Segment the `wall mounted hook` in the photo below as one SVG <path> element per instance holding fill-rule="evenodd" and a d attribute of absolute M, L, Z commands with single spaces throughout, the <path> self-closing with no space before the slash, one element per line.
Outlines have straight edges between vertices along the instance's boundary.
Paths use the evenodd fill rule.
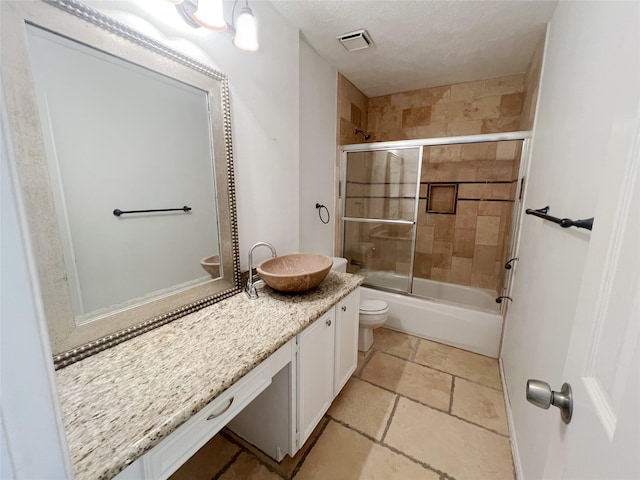
<path fill-rule="evenodd" d="M 514 257 L 512 258 L 511 258 L 505 263 L 504 268 L 508 270 L 512 269 L 513 265 L 512 264 L 513 262 L 519 260 L 518 257 Z"/>
<path fill-rule="evenodd" d="M 507 296 L 500 296 L 495 299 L 496 303 L 501 304 L 503 301 L 503 299 L 507 299 L 511 301 L 513 301 L 513 299 L 511 297 Z"/>

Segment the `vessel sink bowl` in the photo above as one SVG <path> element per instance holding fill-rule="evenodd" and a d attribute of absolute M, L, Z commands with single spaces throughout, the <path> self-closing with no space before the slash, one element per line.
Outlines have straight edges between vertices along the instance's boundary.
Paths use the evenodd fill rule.
<path fill-rule="evenodd" d="M 282 255 L 265 261 L 257 268 L 257 272 L 267 285 L 276 290 L 289 293 L 300 292 L 304 292 L 316 287 L 322 282 L 330 270 L 333 264 L 332 259 L 324 255 L 307 253 L 298 253 L 296 254 Z"/>
<path fill-rule="evenodd" d="M 200 261 L 201 266 L 214 278 L 220 277 L 220 259 L 218 255 L 215 255 L 204 258 Z"/>

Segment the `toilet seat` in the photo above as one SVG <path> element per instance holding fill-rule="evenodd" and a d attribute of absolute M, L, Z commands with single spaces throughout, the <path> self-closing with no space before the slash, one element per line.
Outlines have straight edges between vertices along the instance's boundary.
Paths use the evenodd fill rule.
<path fill-rule="evenodd" d="M 370 315 L 382 313 L 388 310 L 388 305 L 385 301 L 376 299 L 362 299 L 360 303 L 360 307 L 359 309 L 360 313 Z"/>

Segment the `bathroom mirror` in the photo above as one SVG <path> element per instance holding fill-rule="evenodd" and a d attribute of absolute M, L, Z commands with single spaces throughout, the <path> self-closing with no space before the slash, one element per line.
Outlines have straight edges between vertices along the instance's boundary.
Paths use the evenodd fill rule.
<path fill-rule="evenodd" d="M 224 74 L 174 51 L 88 7 L 71 0 L 50 0 L 34 2 L 2 2 L 2 55 L 3 89 L 16 167 L 56 366 L 60 367 L 238 292 L 240 283 L 227 79 Z"/>

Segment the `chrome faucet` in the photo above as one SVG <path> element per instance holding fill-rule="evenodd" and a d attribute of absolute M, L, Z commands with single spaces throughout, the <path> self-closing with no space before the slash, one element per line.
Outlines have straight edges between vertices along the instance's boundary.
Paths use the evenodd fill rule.
<path fill-rule="evenodd" d="M 277 255 L 276 250 L 274 246 L 266 242 L 259 242 L 252 246 L 249 252 L 249 277 L 247 283 L 245 287 L 245 292 L 250 299 L 254 299 L 258 298 L 258 294 L 256 289 L 256 285 L 258 282 L 258 275 L 253 276 L 253 264 L 252 255 L 254 249 L 260 246 L 264 246 L 270 249 L 272 254 L 272 258 L 275 258 Z"/>

